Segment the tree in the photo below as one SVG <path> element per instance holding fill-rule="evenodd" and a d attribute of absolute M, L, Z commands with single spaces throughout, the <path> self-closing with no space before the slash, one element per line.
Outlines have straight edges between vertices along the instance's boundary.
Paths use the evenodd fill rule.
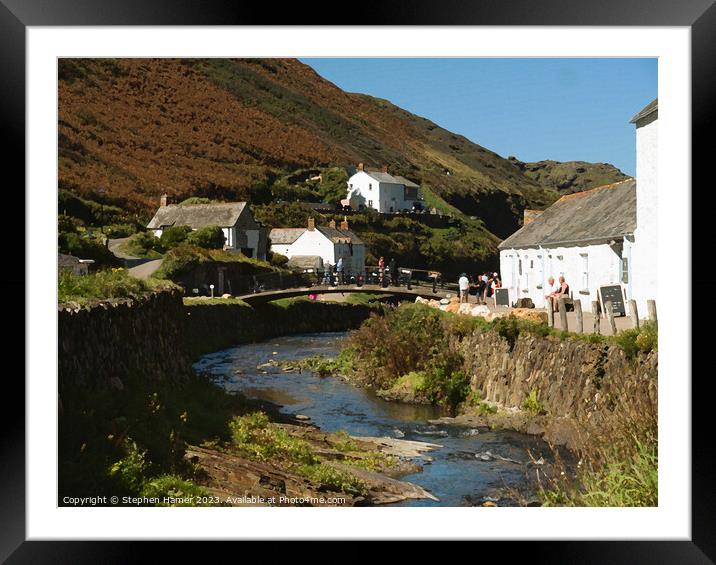
<path fill-rule="evenodd" d="M 206 226 L 190 233 L 186 239 L 186 243 L 200 247 L 210 249 L 219 249 L 223 248 L 225 241 L 225 237 L 221 228 L 217 226 Z"/>

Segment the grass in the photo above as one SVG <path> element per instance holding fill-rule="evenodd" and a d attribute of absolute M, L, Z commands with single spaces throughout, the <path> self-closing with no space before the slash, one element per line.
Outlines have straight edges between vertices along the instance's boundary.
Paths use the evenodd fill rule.
<path fill-rule="evenodd" d="M 317 455 L 309 442 L 293 436 L 286 430 L 270 422 L 265 414 L 260 411 L 243 416 L 234 418 L 229 425 L 232 438 L 231 448 L 252 460 L 281 462 L 297 473 L 312 481 L 334 490 L 351 494 L 365 494 L 367 490 L 366 485 L 349 472 L 336 469 L 328 464 Z M 353 447 L 343 439 L 339 439 L 338 445 L 347 449 Z"/>
<path fill-rule="evenodd" d="M 86 304 L 92 301 L 104 300 L 118 298 L 136 298 L 145 296 L 159 289 L 174 287 L 171 282 L 161 280 L 145 281 L 129 276 L 125 269 L 117 269 L 113 268 L 82 276 L 67 272 L 61 272 L 58 277 L 58 303 L 76 302 L 80 304 Z"/>
<path fill-rule="evenodd" d="M 60 389 L 62 409 L 59 421 L 59 497 L 92 495 L 175 496 L 182 492 L 187 496 L 201 496 L 204 492 L 197 484 L 197 470 L 183 457 L 188 443 L 199 445 L 208 441 L 228 441 L 230 437 L 228 423 L 232 417 L 249 412 L 249 406 L 243 397 L 228 394 L 204 377 L 192 373 L 175 382 L 149 382 L 140 375 L 124 379 L 124 390 Z"/>

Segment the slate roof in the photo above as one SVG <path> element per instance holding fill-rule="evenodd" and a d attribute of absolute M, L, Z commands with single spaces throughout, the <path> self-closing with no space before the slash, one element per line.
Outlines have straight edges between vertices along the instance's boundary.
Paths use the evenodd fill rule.
<path fill-rule="evenodd" d="M 499 245 L 499 249 L 521 248 L 539 246 L 578 245 L 623 238 L 626 234 L 633 233 L 636 228 L 636 179 L 627 180 L 564 196 L 556 202 L 539 216 L 506 239 Z"/>
<path fill-rule="evenodd" d="M 344 242 L 352 243 L 355 245 L 362 245 L 363 242 L 356 234 L 349 230 L 344 230 L 323 226 L 316 226 L 316 229 L 335 243 Z"/>
<path fill-rule="evenodd" d="M 646 117 L 652 113 L 658 110 L 658 98 L 648 104 L 634 116 L 631 118 L 630 123 L 635 123 L 640 120 Z"/>
<path fill-rule="evenodd" d="M 216 225 L 220 227 L 230 227 L 236 224 L 247 203 L 242 201 L 233 203 L 218 203 L 191 205 L 174 204 L 160 207 L 148 225 L 148 229 L 157 229 L 169 226 L 180 225 L 190 226 L 194 230 L 210 225 Z"/>
<path fill-rule="evenodd" d="M 273 228 L 269 234 L 269 239 L 272 244 L 292 244 L 305 232 L 307 228 Z"/>
<path fill-rule="evenodd" d="M 408 187 L 412 187 L 419 188 L 419 186 L 406 178 L 401 176 L 394 176 L 388 173 L 384 172 L 368 171 L 363 171 L 377 181 L 385 183 L 398 184 L 404 185 Z"/>

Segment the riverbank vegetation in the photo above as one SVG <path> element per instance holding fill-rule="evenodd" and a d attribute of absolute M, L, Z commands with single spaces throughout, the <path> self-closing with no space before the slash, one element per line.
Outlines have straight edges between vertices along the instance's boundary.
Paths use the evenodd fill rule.
<path fill-rule="evenodd" d="M 82 305 L 97 301 L 120 298 L 138 298 L 149 294 L 163 288 L 171 288 L 175 286 L 169 281 L 157 279 L 149 280 L 142 280 L 128 275 L 126 269 L 116 268 L 97 271 L 88 275 L 76 275 L 70 272 L 60 272 L 58 278 L 58 303 L 75 302 Z"/>
<path fill-rule="evenodd" d="M 554 330 L 545 324 L 539 324 L 510 316 L 488 321 L 478 317 L 458 316 L 418 304 L 404 304 L 381 315 L 373 315 L 349 336 L 339 361 L 313 361 L 320 370 L 341 372 L 358 385 L 368 387 L 387 400 L 440 405 L 453 414 L 461 413 L 486 416 L 498 411 L 494 403 L 487 404 L 471 386 L 459 343 L 474 332 L 494 332 L 507 342 L 513 350 L 521 333 L 552 340 L 566 340 L 620 348 L 624 353 L 626 371 L 634 371 L 633 378 L 611 380 L 607 389 L 595 381 L 593 394 L 605 396 L 606 404 L 597 412 L 578 410 L 575 419 L 577 434 L 571 444 L 579 464 L 574 470 L 562 464 L 557 473 L 543 483 L 541 493 L 544 504 L 565 506 L 649 506 L 658 504 L 657 473 L 658 467 L 656 386 L 652 375 L 638 373 L 637 362 L 658 349 L 658 328 L 655 322 L 644 322 L 639 329 L 624 330 L 615 336 L 585 335 Z M 516 406 L 529 418 L 544 419 L 550 417 L 545 407 L 547 390 L 532 388 Z M 597 377 L 604 358 L 597 352 L 595 358 Z"/>

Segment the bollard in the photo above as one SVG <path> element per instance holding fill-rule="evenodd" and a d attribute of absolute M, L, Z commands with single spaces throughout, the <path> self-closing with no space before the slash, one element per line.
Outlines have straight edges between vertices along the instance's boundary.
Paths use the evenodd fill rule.
<path fill-rule="evenodd" d="M 599 303 L 596 301 L 592 301 L 593 328 L 593 333 L 599 336 L 600 332 L 600 318 Z"/>
<path fill-rule="evenodd" d="M 581 301 L 580 299 L 575 299 L 573 303 L 574 304 L 574 308 L 576 319 L 576 332 L 582 334 L 584 329 L 583 326 L 583 315 Z"/>
<path fill-rule="evenodd" d="M 633 328 L 639 329 L 640 325 L 639 324 L 639 319 L 637 305 L 636 300 L 630 298 L 629 303 L 629 315 L 631 319 Z"/>
<path fill-rule="evenodd" d="M 648 319 L 653 322 L 657 322 L 657 318 L 656 301 L 654 300 L 647 300 Z"/>
<path fill-rule="evenodd" d="M 568 331 L 568 326 L 566 306 L 566 302 L 564 297 L 560 297 L 558 301 L 558 305 L 560 317 L 560 326 L 562 331 Z"/>
<path fill-rule="evenodd" d="M 604 305 L 605 315 L 610 325 L 612 333 L 611 335 L 616 335 L 617 333 L 616 325 L 611 301 L 606 301 Z"/>
<path fill-rule="evenodd" d="M 548 312 L 548 323 L 549 327 L 554 327 L 554 313 L 552 300 L 551 298 L 547 300 Z"/>

